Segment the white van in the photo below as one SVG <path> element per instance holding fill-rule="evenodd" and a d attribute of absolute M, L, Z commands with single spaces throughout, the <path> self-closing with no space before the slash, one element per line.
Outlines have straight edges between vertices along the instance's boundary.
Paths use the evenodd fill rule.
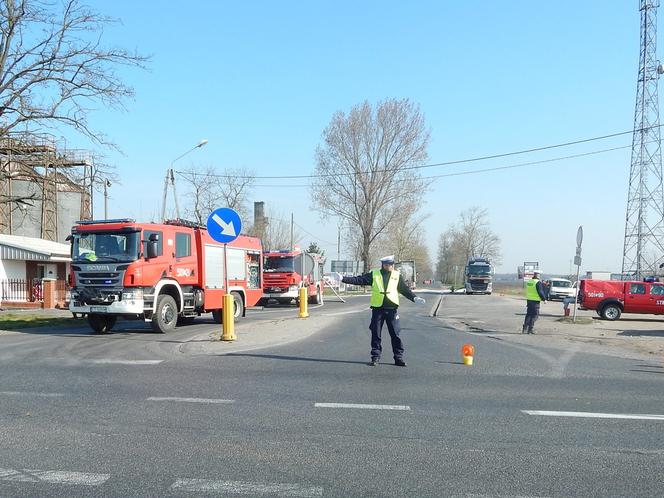
<path fill-rule="evenodd" d="M 570 280 L 561 278 L 552 278 L 548 280 L 549 284 L 549 289 L 548 296 L 550 300 L 558 299 L 562 299 L 566 297 L 572 297 L 576 296 L 577 289 L 575 288 Z"/>

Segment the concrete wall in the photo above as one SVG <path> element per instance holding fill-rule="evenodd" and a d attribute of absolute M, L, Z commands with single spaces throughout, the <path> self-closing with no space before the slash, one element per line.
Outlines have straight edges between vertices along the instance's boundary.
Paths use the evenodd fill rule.
<path fill-rule="evenodd" d="M 13 279 L 26 279 L 26 266 L 25 261 L 10 260 L 2 261 L 0 259 L 0 280 Z"/>

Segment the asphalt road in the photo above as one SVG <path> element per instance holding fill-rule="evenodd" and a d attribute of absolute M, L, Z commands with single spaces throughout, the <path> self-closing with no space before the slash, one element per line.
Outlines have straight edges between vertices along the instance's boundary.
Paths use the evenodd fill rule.
<path fill-rule="evenodd" d="M 428 296 L 424 307 L 405 302 L 400 310 L 408 368 L 393 366 L 386 330 L 381 365 L 369 367 L 368 298 L 352 298 L 345 304 L 329 302 L 311 310 L 311 322 L 291 320 L 293 309 L 253 312 L 238 329 L 269 334 L 272 328 L 299 330 L 310 325 L 312 334 L 297 342 L 266 347 L 191 354 L 182 344 L 218 329 L 213 323 L 200 323 L 161 337 L 132 325 L 107 336 L 93 336 L 84 329 L 0 334 L 0 496 L 330 496 L 413 497 L 456 496 L 661 496 L 664 461 L 664 370 L 660 362 L 584 354 L 575 346 L 565 349 L 542 342 L 521 344 L 447 328 L 443 308 L 438 319 L 429 315 L 434 296 Z M 491 296 L 465 296 L 468 300 L 455 302 L 454 313 L 498 306 Z M 461 364 L 460 347 L 468 341 L 477 348 L 473 367 Z"/>

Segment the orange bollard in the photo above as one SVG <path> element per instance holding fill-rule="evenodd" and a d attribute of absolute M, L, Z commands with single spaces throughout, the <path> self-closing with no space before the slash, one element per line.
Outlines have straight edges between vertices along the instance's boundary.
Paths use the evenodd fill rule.
<path fill-rule="evenodd" d="M 463 358 L 463 364 L 468 366 L 472 366 L 473 362 L 473 358 L 475 350 L 474 346 L 470 344 L 464 344 L 461 349 L 461 351 Z"/>

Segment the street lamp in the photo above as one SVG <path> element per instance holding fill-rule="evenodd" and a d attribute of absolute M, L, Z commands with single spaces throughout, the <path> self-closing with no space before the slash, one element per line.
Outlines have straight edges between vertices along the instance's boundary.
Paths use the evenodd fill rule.
<path fill-rule="evenodd" d="M 108 179 L 104 179 L 104 219 L 108 220 L 108 188 L 112 186 L 112 184 Z"/>
<path fill-rule="evenodd" d="M 165 220 L 168 185 L 171 184 L 173 188 L 173 194 L 176 211 L 176 216 L 179 220 L 180 215 L 179 212 L 179 208 L 175 186 L 175 183 L 173 167 L 174 163 L 196 149 L 202 147 L 208 143 L 208 139 L 202 139 L 198 144 L 171 161 L 169 169 L 167 171 L 164 187 L 161 218 Z"/>

